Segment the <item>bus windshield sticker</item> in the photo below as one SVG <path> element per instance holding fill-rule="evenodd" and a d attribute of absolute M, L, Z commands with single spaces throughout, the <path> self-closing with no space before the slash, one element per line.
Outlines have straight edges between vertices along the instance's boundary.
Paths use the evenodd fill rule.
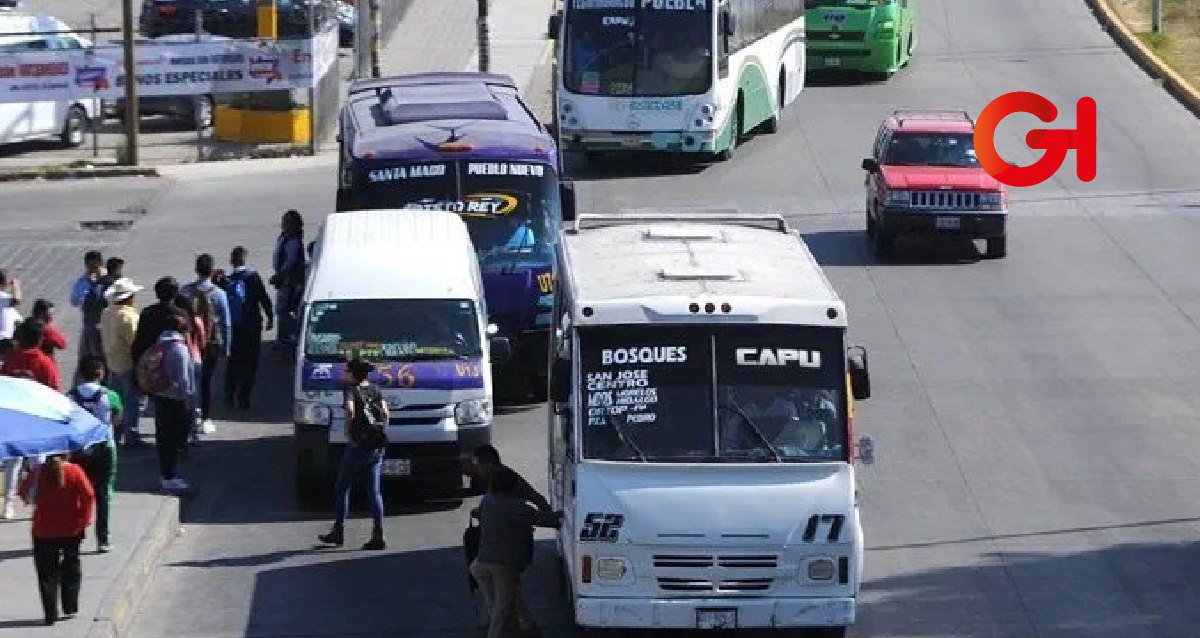
<path fill-rule="evenodd" d="M 572 8 L 577 10 L 598 9 L 634 9 L 636 6 L 636 0 L 573 0 L 572 4 Z"/>
<path fill-rule="evenodd" d="M 702 11 L 708 9 L 708 0 L 641 0 L 641 8 L 653 10 L 690 11 Z"/>
<path fill-rule="evenodd" d="M 488 217 L 508 215 L 517 210 L 523 198 L 528 196 L 520 193 L 494 191 L 471 193 L 462 199 L 429 197 L 416 200 L 405 204 L 406 207 L 459 213 L 464 216 L 477 217 Z"/>
<path fill-rule="evenodd" d="M 545 177 L 545 166 L 538 163 L 494 162 L 472 162 L 467 164 L 467 175 L 507 176 L 530 177 Z"/>
<path fill-rule="evenodd" d="M 426 164 L 404 165 L 374 169 L 368 172 L 368 179 L 372 182 L 386 182 L 435 177 L 444 177 L 447 173 L 447 166 L 444 162 L 436 164 Z"/>

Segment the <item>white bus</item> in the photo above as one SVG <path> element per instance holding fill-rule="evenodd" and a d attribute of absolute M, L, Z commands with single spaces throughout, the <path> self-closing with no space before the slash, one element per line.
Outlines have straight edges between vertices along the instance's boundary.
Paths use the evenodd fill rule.
<path fill-rule="evenodd" d="M 855 461 L 871 462 L 871 439 L 854 440 L 853 401 L 870 396 L 866 351 L 845 346 L 846 309 L 800 237 L 779 217 L 671 216 L 580 216 L 561 241 L 549 383 L 548 466 L 551 500 L 565 515 L 557 546 L 576 624 L 588 628 L 819 628 L 839 636 L 854 622 L 863 565 L 863 536 L 856 494 Z"/>
<path fill-rule="evenodd" d="M 612 151 L 635 150 L 714 154 L 723 161 L 731 158 L 740 138 L 751 131 L 776 132 L 782 108 L 794 101 L 805 85 L 805 0 L 563 0 L 563 9 L 549 18 L 549 35 L 558 40 L 555 109 L 561 149 L 582 152 L 591 160 Z"/>

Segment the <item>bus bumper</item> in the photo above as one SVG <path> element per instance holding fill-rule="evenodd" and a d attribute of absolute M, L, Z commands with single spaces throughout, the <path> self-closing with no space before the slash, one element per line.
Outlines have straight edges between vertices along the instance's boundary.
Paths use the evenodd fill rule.
<path fill-rule="evenodd" d="M 576 622 L 583 627 L 610 628 L 697 629 L 707 612 L 717 610 L 736 610 L 736 628 L 766 628 L 839 627 L 852 625 L 855 620 L 856 602 L 855 598 L 787 598 L 765 599 L 714 598 L 704 599 L 659 599 L 581 598 L 576 601 L 575 610 Z"/>
<path fill-rule="evenodd" d="M 806 68 L 810 71 L 827 71 L 894 72 L 899 70 L 899 58 L 897 54 L 898 38 L 878 39 L 870 43 L 858 42 L 838 45 L 824 42 L 819 45 L 810 44 L 807 51 Z"/>
<path fill-rule="evenodd" d="M 711 153 L 715 151 L 715 145 L 720 131 L 703 130 L 689 131 L 648 131 L 644 132 L 622 131 L 575 130 L 563 129 L 560 134 L 561 146 L 564 151 L 589 152 L 662 152 L 685 153 Z"/>

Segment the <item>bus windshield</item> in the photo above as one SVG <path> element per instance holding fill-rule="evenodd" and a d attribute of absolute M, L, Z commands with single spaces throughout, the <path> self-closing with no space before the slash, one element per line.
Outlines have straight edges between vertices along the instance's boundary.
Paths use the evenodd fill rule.
<path fill-rule="evenodd" d="M 304 347 L 305 358 L 312 362 L 337 362 L 359 357 L 373 361 L 415 361 L 471 358 L 482 355 L 476 307 L 474 301 L 463 299 L 385 299 L 377 300 L 313 301 L 308 316 Z"/>
<path fill-rule="evenodd" d="M 610 461 L 719 463 L 840 461 L 847 459 L 847 405 L 844 355 L 841 329 L 799 326 L 756 325 L 711 327 L 624 326 L 580 329 L 580 340 L 584 406 L 582 443 L 585 458 Z"/>
<path fill-rule="evenodd" d="M 551 259 L 557 232 L 556 222 L 560 217 L 556 172 L 552 167 L 536 162 L 456 160 L 458 161 L 409 163 L 367 168 L 353 192 L 354 209 L 405 208 L 421 208 L 452 211 L 460 214 L 466 223 L 482 264 L 497 260 L 508 262 L 522 257 L 545 261 Z"/>
<path fill-rule="evenodd" d="M 676 0 L 660 2 L 616 2 L 601 0 L 571 0 L 565 37 L 565 60 L 564 82 L 569 91 L 595 95 L 657 97 L 702 94 L 709 90 L 713 79 L 712 43 L 714 39 L 713 14 L 709 0 Z"/>

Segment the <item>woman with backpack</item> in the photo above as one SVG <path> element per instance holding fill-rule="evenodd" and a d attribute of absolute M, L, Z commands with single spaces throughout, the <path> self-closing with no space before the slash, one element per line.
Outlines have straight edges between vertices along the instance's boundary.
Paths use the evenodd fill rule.
<path fill-rule="evenodd" d="M 331 533 L 319 536 L 319 540 L 324 543 L 339 546 L 344 545 L 344 526 L 348 513 L 350 488 L 357 477 L 364 479 L 372 509 L 373 527 L 371 538 L 362 548 L 366 550 L 383 550 L 386 546 L 382 528 L 383 516 L 383 503 L 380 489 L 381 469 L 387 443 L 386 428 L 390 418 L 390 411 L 379 389 L 368 380 L 368 375 L 374 368 L 373 364 L 356 357 L 346 366 L 351 381 L 344 390 L 344 405 L 346 416 L 348 441 L 340 464 L 335 487 L 335 520 Z"/>
<path fill-rule="evenodd" d="M 153 399 L 156 436 L 156 447 L 159 458 L 162 490 L 170 492 L 185 491 L 190 487 L 176 472 L 183 449 L 187 446 L 188 430 L 193 419 L 190 405 L 196 384 L 193 359 L 188 349 L 186 339 L 189 332 L 189 318 L 183 310 L 172 307 L 168 319 L 168 328 L 138 361 L 136 370 L 139 386 Z"/>
<path fill-rule="evenodd" d="M 183 311 L 188 317 L 189 331 L 184 337 L 194 366 L 193 377 L 200 380 L 203 370 L 203 349 L 207 339 L 206 326 L 198 314 L 197 308 L 198 304 L 197 299 L 178 295 L 173 302 L 174 306 Z M 202 414 L 200 408 L 200 384 L 196 383 L 189 404 L 189 412 L 192 416 L 189 426 L 189 441 L 192 446 L 198 445 L 199 437 L 202 427 Z"/>

